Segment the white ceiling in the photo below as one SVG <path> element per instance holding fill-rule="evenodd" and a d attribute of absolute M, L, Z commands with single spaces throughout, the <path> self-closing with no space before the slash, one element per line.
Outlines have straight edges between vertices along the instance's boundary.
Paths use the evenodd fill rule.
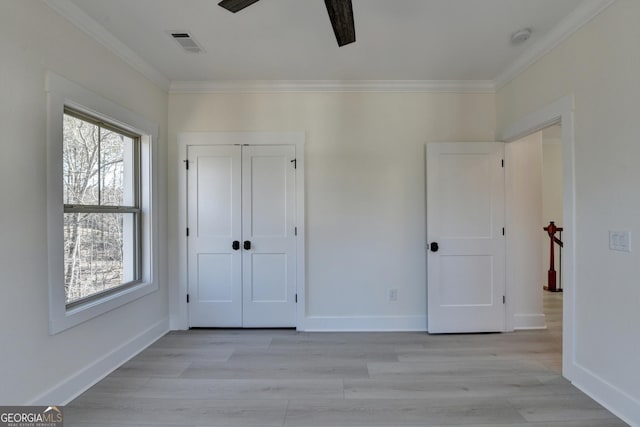
<path fill-rule="evenodd" d="M 125 45 L 145 63 L 171 81 L 256 80 L 436 80 L 493 81 L 534 46 L 550 34 L 578 8 L 596 0 L 353 0 L 357 42 L 338 49 L 323 0 L 263 0 L 234 15 L 217 5 L 217 0 L 48 0 L 48 3 L 72 3 Z M 173 30 L 189 31 L 206 50 L 206 54 L 190 54 L 183 51 L 166 33 Z M 511 33 L 525 27 L 533 28 L 533 37 L 523 45 L 513 46 L 509 40 Z"/>

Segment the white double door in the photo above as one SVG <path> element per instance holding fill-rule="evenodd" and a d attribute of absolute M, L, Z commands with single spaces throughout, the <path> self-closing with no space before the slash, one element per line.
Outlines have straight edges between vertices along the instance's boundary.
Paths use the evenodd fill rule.
<path fill-rule="evenodd" d="M 296 325 L 296 250 L 295 197 L 295 147 L 288 145 L 250 146 L 229 145 L 187 146 L 188 159 L 187 186 L 189 327 L 292 327 Z"/>
<path fill-rule="evenodd" d="M 505 212 L 504 143 L 431 143 L 427 145 L 427 219 L 428 281 L 428 332 L 433 333 L 496 332 L 505 330 L 505 241 L 504 232 Z"/>

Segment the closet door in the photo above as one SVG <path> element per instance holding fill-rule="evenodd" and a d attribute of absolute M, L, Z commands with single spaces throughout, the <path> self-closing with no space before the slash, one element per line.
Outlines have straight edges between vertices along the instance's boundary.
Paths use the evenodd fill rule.
<path fill-rule="evenodd" d="M 189 168 L 187 172 L 188 249 L 189 326 L 194 327 L 242 327 L 242 249 L 239 244 L 235 250 L 233 242 L 241 240 L 241 146 L 188 146 Z"/>
<path fill-rule="evenodd" d="M 187 219 L 189 228 L 188 253 L 189 326 L 196 327 L 295 327 L 296 321 L 295 161 L 295 146 L 243 146 L 212 145 L 208 146 L 189 146 Z"/>
<path fill-rule="evenodd" d="M 296 267 L 295 204 L 295 146 L 244 146 L 242 154 L 242 205 L 243 257 L 242 261 L 243 279 L 243 327 L 292 327 L 296 325 Z"/>

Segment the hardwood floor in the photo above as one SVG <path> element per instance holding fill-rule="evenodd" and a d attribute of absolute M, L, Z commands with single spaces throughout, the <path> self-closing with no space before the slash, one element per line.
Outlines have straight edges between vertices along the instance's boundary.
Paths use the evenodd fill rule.
<path fill-rule="evenodd" d="M 294 331 L 270 330 L 198 330 L 170 333 L 65 407 L 66 427 L 195 426 L 389 426 L 613 427 L 626 425 L 561 377 L 561 327 L 562 295 L 545 293 L 545 307 L 549 329 L 544 331 L 523 331 L 511 334 L 492 334 L 432 336 L 422 333 L 298 333 Z"/>

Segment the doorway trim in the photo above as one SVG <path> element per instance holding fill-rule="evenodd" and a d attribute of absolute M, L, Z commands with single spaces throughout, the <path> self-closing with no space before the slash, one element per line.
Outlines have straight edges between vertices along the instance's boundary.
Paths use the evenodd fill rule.
<path fill-rule="evenodd" d="M 188 292 L 187 243 L 185 232 L 187 225 L 187 178 L 185 164 L 188 146 L 203 145 L 294 145 L 296 150 L 296 186 L 295 190 L 296 202 L 297 243 L 296 248 L 296 289 L 297 294 L 296 315 L 296 330 L 303 330 L 306 313 L 306 258 L 305 249 L 306 245 L 305 228 L 305 187 L 304 183 L 305 169 L 304 155 L 305 137 L 305 132 L 235 132 L 216 131 L 212 132 L 182 132 L 177 134 L 178 153 L 177 160 L 178 180 L 178 275 L 177 292 L 170 293 L 175 301 L 171 306 L 175 308 L 174 315 L 172 319 L 172 329 L 185 330 L 189 328 L 186 296 Z"/>
<path fill-rule="evenodd" d="M 562 127 L 563 179 L 563 225 L 564 229 L 563 238 L 564 243 L 563 270 L 563 286 L 564 290 L 563 303 L 562 375 L 572 381 L 575 377 L 575 310 L 576 292 L 575 279 L 576 273 L 575 240 L 575 169 L 574 148 L 575 144 L 574 125 L 574 95 L 568 95 L 508 125 L 501 134 L 501 139 L 506 142 L 512 142 L 532 134 L 552 125 L 560 123 Z M 507 276 L 507 293 L 513 285 Z"/>

